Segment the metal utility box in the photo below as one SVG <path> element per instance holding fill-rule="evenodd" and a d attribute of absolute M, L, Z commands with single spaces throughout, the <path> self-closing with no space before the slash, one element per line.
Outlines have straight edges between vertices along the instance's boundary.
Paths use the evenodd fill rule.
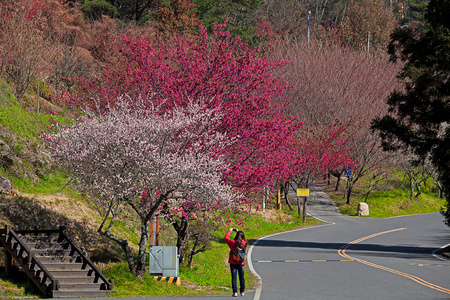
<path fill-rule="evenodd" d="M 153 275 L 163 276 L 170 277 L 178 277 L 178 262 L 177 247 L 173 246 L 152 246 L 149 250 L 149 272 Z"/>

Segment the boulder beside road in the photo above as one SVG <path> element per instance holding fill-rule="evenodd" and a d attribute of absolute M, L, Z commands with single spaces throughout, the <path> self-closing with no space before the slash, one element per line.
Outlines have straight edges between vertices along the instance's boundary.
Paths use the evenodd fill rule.
<path fill-rule="evenodd" d="M 357 211 L 357 215 L 360 216 L 368 216 L 369 214 L 369 207 L 367 203 L 363 202 L 359 202 Z"/>

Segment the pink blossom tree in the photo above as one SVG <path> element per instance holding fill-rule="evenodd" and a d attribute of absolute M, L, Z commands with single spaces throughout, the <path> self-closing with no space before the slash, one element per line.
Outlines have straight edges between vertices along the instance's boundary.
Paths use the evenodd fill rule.
<path fill-rule="evenodd" d="M 77 180 L 80 189 L 87 192 L 103 209 L 103 220 L 98 229 L 101 234 L 118 243 L 124 251 L 131 272 L 142 279 L 145 269 L 145 255 L 148 239 L 148 228 L 151 218 L 161 210 L 163 203 L 174 206 L 183 206 L 183 203 L 190 203 L 207 208 L 218 205 L 225 207 L 237 197 L 232 188 L 223 181 L 223 171 L 229 168 L 224 156 L 219 153 L 218 149 L 222 149 L 228 144 L 226 135 L 212 130 L 223 116 L 217 109 L 206 108 L 209 101 L 198 100 L 187 103 L 185 107 L 174 106 L 170 111 L 163 111 L 160 106 L 154 106 L 141 99 L 118 99 L 115 105 L 99 116 L 89 113 L 82 117 L 72 126 L 66 128 L 60 127 L 57 133 L 43 136 L 48 141 L 54 161 L 63 166 L 72 173 Z M 111 231 L 124 205 L 132 207 L 140 221 L 140 237 L 137 264 L 135 264 L 129 242 Z"/>
<path fill-rule="evenodd" d="M 305 45 L 290 43 L 276 49 L 273 54 L 275 59 L 281 57 L 293 62 L 280 71 L 283 79 L 293 83 L 289 92 L 291 104 L 289 113 L 296 115 L 305 121 L 304 132 L 313 132 L 326 138 L 328 132 L 333 126 L 337 128 L 345 128 L 340 139 L 346 142 L 338 147 L 350 154 L 349 158 L 354 164 L 352 170 L 352 179 L 346 193 L 347 201 L 350 202 L 353 184 L 382 166 L 383 161 L 387 159 L 387 155 L 381 149 L 380 140 L 370 131 L 370 122 L 374 117 L 384 115 L 388 109 L 384 99 L 396 88 L 400 86 L 396 76 L 400 66 L 389 62 L 388 54 L 380 53 L 369 55 L 337 46 L 328 46 L 311 43 L 309 50 Z M 339 176 L 345 165 L 337 165 L 335 169 L 329 169 Z"/>

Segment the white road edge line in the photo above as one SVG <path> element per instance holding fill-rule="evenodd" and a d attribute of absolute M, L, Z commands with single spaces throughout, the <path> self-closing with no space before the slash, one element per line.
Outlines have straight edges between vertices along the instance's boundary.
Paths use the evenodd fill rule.
<path fill-rule="evenodd" d="M 265 236 L 258 239 L 252 244 L 249 251 L 248 252 L 248 266 L 250 270 L 257 278 L 259 282 L 253 300 L 259 300 L 261 295 L 262 285 L 262 279 L 258 273 L 254 269 L 252 261 L 251 256 L 254 246 L 256 246 L 259 241 L 267 238 L 282 234 L 303 230 L 316 228 L 326 226 L 333 225 L 336 223 L 330 222 L 329 222 L 315 218 L 322 222 L 327 223 L 325 224 L 317 225 L 306 227 L 296 229 L 288 231 L 282 232 L 277 233 Z"/>
<path fill-rule="evenodd" d="M 407 217 L 418 216 L 430 214 L 434 214 L 437 212 L 432 212 L 432 213 L 416 214 L 407 215 L 403 215 L 391 217 L 384 218 L 380 218 L 381 220 L 386 219 L 391 219 L 402 218 Z"/>
<path fill-rule="evenodd" d="M 438 252 L 445 248 L 450 246 L 450 244 L 448 244 L 441 247 L 442 248 L 437 249 L 434 251 L 433 251 L 432 255 L 437 258 L 444 261 L 448 261 L 450 259 L 446 258 L 445 258 L 437 254 L 437 252 Z"/>

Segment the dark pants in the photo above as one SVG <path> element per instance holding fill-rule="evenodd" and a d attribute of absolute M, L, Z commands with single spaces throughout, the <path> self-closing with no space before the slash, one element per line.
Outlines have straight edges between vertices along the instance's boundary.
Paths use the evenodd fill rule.
<path fill-rule="evenodd" d="M 244 292 L 245 290 L 244 268 L 244 265 L 230 264 L 230 267 L 232 279 L 232 285 L 233 293 L 237 293 L 238 289 L 237 288 L 237 273 L 239 273 L 240 289 L 240 293 Z"/>

